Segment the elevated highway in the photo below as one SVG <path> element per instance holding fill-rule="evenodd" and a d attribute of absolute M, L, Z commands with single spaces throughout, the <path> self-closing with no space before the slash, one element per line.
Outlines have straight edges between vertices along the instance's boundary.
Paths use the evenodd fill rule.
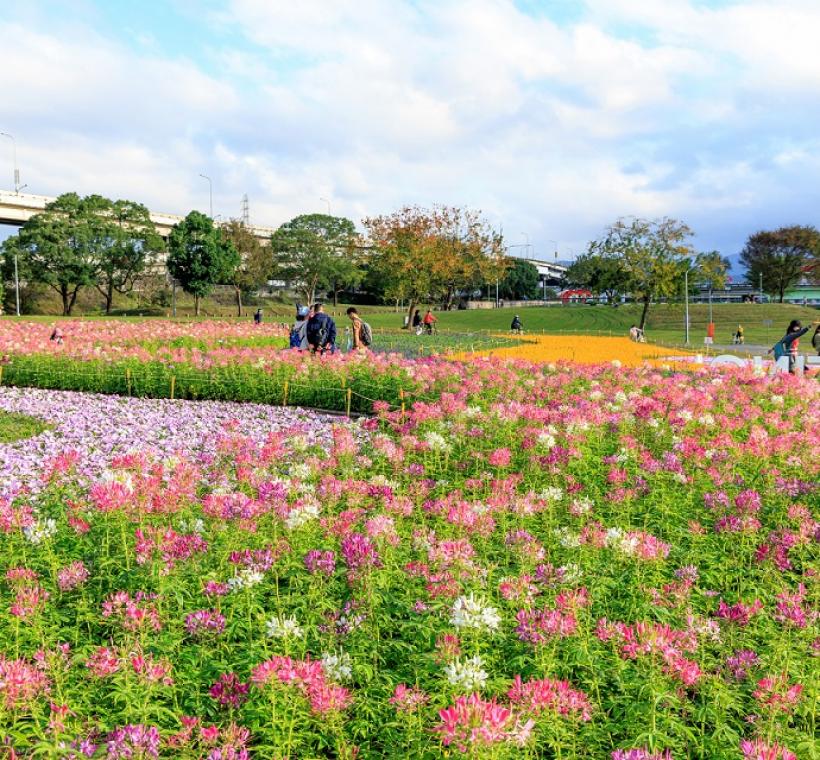
<path fill-rule="evenodd" d="M 17 194 L 11 191 L 0 191 L 0 224 L 21 226 L 33 216 L 44 211 L 47 204 L 55 200 L 55 197 L 21 193 Z M 150 211 L 150 217 L 156 226 L 157 231 L 162 237 L 167 238 L 173 226 L 182 221 L 185 217 L 161 212 Z M 269 242 L 270 237 L 276 228 L 258 225 L 251 225 L 251 229 L 259 240 L 264 243 Z"/>

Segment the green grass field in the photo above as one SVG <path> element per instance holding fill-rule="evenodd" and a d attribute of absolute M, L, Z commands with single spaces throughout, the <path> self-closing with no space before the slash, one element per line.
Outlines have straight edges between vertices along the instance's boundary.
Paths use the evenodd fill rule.
<path fill-rule="evenodd" d="M 50 426 L 38 419 L 27 415 L 0 411 L 0 443 L 9 443 L 34 436 L 49 428 Z"/>
<path fill-rule="evenodd" d="M 470 333 L 485 331 L 507 332 L 514 313 L 519 313 L 527 332 L 543 332 L 553 334 L 597 334 L 626 336 L 631 325 L 639 321 L 642 308 L 634 303 L 618 307 L 576 305 L 540 307 L 531 307 L 517 311 L 510 309 L 474 310 L 437 313 L 439 330 L 443 333 L 447 331 Z M 820 318 L 820 310 L 798 306 L 774 304 L 716 304 L 712 306 L 715 325 L 715 343 L 724 344 L 731 343 L 731 336 L 739 324 L 743 325 L 747 344 L 771 345 L 783 334 L 790 320 L 799 318 L 805 325 Z M 656 304 L 650 309 L 646 331 L 648 340 L 678 345 L 684 343 L 684 306 L 680 304 Z M 690 344 L 702 347 L 708 319 L 708 305 L 690 305 Z M 366 318 L 374 328 L 395 328 L 401 324 L 403 314 L 381 312 L 369 314 Z"/>

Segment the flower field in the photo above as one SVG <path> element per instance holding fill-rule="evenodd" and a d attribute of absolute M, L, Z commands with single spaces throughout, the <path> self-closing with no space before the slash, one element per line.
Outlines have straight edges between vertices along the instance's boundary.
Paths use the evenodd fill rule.
<path fill-rule="evenodd" d="M 519 345 L 498 347 L 480 351 L 481 354 L 505 359 L 521 359 L 535 363 L 566 361 L 583 364 L 598 364 L 605 362 L 616 361 L 626 366 L 640 366 L 648 361 L 657 361 L 669 357 L 685 357 L 691 355 L 678 350 L 642 343 L 638 343 L 622 337 L 605 337 L 578 335 L 568 336 L 546 335 L 529 335 L 523 337 Z M 473 354 L 458 354 L 455 358 L 471 360 Z"/>
<path fill-rule="evenodd" d="M 549 366 L 493 357 L 466 362 L 390 357 L 340 357 L 319 361 L 280 352 L 255 369 L 275 377 L 371 383 L 377 416 L 350 424 L 258 407 L 115 399 L 5 388 L 0 408 L 42 416 L 54 429 L 12 446 L 28 446 L 26 470 L 0 498 L 0 741 L 9 757 L 188 758 L 610 758 L 614 760 L 738 758 L 779 760 L 818 758 L 817 705 L 820 681 L 818 476 L 820 472 L 820 397 L 816 380 L 805 378 L 587 364 Z M 222 362 L 215 347 L 194 361 Z M 241 371 L 226 358 L 225 373 Z"/>

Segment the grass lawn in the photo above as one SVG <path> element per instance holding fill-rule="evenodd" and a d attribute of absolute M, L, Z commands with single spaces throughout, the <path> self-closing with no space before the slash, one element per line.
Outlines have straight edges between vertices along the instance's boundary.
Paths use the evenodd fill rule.
<path fill-rule="evenodd" d="M 575 305 L 524 308 L 517 311 L 511 309 L 473 310 L 436 313 L 439 330 L 465 333 L 486 331 L 507 332 L 514 313 L 519 313 L 527 332 L 543 332 L 551 334 L 597 334 L 625 336 L 631 324 L 640 321 L 641 305 L 628 304 L 618 307 Z M 805 324 L 820 318 L 820 310 L 798 306 L 774 304 L 714 304 L 715 343 L 730 343 L 732 334 L 739 324 L 743 325 L 747 344 L 771 345 L 783 334 L 790 320 L 799 318 Z M 684 340 L 684 304 L 655 304 L 650 309 L 646 331 L 648 340 L 680 345 Z M 690 341 L 693 347 L 702 346 L 708 319 L 708 305 L 690 305 Z M 403 315 L 394 313 L 374 313 L 365 317 L 374 328 L 395 328 L 400 325 Z"/>
<path fill-rule="evenodd" d="M 34 436 L 42 432 L 50 427 L 49 425 L 36 418 L 27 415 L 16 413 L 11 413 L 0 411 L 0 443 L 9 443 Z"/>

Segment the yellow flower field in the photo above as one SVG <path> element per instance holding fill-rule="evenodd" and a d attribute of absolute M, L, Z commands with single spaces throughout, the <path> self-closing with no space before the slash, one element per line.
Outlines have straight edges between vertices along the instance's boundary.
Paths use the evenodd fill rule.
<path fill-rule="evenodd" d="M 524 337 L 521 345 L 467 353 L 455 354 L 453 358 L 466 359 L 479 355 L 507 358 L 522 359 L 538 363 L 553 362 L 564 360 L 587 364 L 593 364 L 618 360 L 625 366 L 638 366 L 647 361 L 656 362 L 670 356 L 690 356 L 686 352 L 649 344 L 635 343 L 627 338 L 619 337 L 537 335 Z"/>

